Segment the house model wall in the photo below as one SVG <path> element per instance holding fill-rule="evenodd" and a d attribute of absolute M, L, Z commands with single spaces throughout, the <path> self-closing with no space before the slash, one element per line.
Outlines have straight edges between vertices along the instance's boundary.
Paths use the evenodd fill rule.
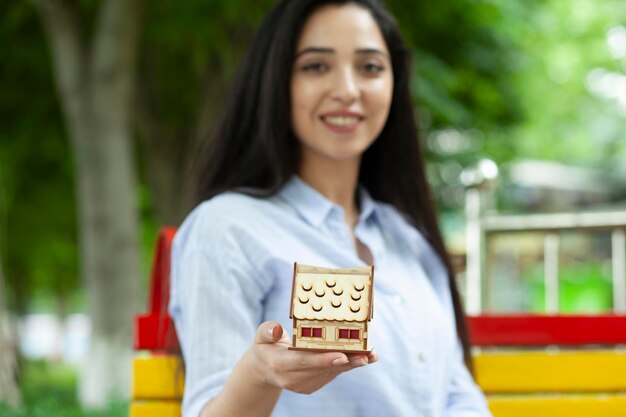
<path fill-rule="evenodd" d="M 317 350 L 322 351 L 365 352 L 370 351 L 368 332 L 368 324 L 373 316 L 373 266 L 363 267 L 330 269 L 294 263 L 294 271 L 290 317 L 293 321 L 293 346 L 289 349 Z"/>

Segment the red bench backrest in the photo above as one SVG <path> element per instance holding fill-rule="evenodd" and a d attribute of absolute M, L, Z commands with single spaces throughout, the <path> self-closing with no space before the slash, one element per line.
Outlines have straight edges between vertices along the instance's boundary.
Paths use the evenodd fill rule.
<path fill-rule="evenodd" d="M 601 345 L 610 345 L 626 343 L 626 316 L 613 314 L 595 315 L 537 315 L 521 314 L 519 315 L 490 315 L 470 316 L 468 320 L 472 344 L 476 346 L 534 346 L 557 345 L 570 346 L 594 344 Z"/>
<path fill-rule="evenodd" d="M 134 349 L 139 350 L 150 350 L 154 353 L 170 353 L 178 350 L 178 342 L 173 324 L 167 312 L 170 289 L 170 256 L 173 239 L 177 228 L 169 227 L 163 227 L 159 232 L 153 261 L 150 286 L 148 313 L 135 316 L 135 330 Z"/>
<path fill-rule="evenodd" d="M 492 315 L 470 316 L 468 320 L 473 346 L 517 346 L 576 345 L 593 344 L 608 345 L 626 343 L 626 315 L 608 315 L 581 316 L 505 315 Z M 138 315 L 135 320 L 135 349 L 169 353 L 178 350 L 178 342 L 173 324 L 167 312 L 170 287 L 170 256 L 172 244 L 176 231 L 175 227 L 164 227 L 159 232 L 152 268 L 148 314 Z"/>

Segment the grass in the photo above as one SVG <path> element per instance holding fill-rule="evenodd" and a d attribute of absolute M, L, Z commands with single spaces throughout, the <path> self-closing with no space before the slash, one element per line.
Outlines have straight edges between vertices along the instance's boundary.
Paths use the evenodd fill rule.
<path fill-rule="evenodd" d="M 105 409 L 96 411 L 90 410 L 83 410 L 79 405 L 65 405 L 57 402 L 53 399 L 51 400 L 43 398 L 36 401 L 35 403 L 27 404 L 18 409 L 12 409 L 3 404 L 0 404 L 0 416 L 5 417 L 126 417 L 128 414 L 128 403 L 123 403 L 111 404 Z"/>
<path fill-rule="evenodd" d="M 0 416 L 5 417 L 128 417 L 128 401 L 113 401 L 109 406 L 102 410 L 83 410 L 77 400 L 76 394 L 77 390 L 77 378 L 76 371 L 72 366 L 59 362 L 37 361 L 25 362 L 22 371 L 21 389 L 22 395 L 22 406 L 17 409 L 12 409 L 0 402 Z"/>

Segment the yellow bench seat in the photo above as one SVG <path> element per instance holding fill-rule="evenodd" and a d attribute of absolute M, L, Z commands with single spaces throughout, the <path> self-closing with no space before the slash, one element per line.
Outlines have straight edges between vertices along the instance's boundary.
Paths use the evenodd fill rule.
<path fill-rule="evenodd" d="M 181 407 L 180 400 L 160 401 L 150 401 L 136 400 L 131 403 L 129 417 L 181 417 Z"/>
<path fill-rule="evenodd" d="M 591 416 L 614 417 L 626 417 L 626 350 L 585 351 L 581 350 L 552 353 L 544 351 L 483 352 L 475 356 L 477 382 L 488 395 L 489 406 L 495 417 L 587 417 Z M 136 357 L 134 361 L 133 396 L 130 417 L 159 416 L 163 417 L 180 416 L 180 400 L 183 390 L 182 368 L 178 366 L 178 360 L 171 356 Z"/>

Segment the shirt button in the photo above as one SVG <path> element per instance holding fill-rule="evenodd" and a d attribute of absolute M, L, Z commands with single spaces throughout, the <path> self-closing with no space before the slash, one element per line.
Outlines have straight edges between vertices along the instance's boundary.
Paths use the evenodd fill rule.
<path fill-rule="evenodd" d="M 403 297 L 399 295 L 395 295 L 393 298 L 394 303 L 400 305 L 404 303 L 404 301 Z"/>
<path fill-rule="evenodd" d="M 421 363 L 425 363 L 426 361 L 426 355 L 425 357 L 424 353 L 420 352 L 418 355 L 418 361 Z"/>

